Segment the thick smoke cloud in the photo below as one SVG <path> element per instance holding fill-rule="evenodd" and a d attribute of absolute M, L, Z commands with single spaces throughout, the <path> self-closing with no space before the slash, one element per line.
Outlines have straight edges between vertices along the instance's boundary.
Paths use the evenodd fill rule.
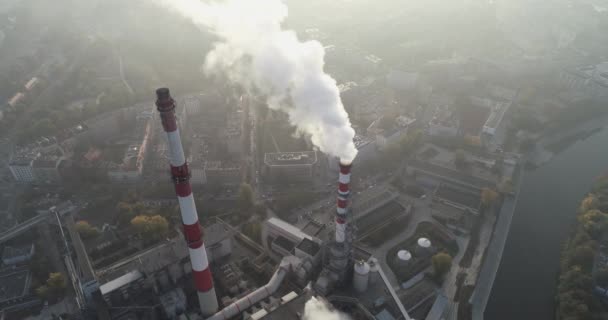
<path fill-rule="evenodd" d="M 346 161 L 352 161 L 357 153 L 353 140 L 355 133 L 351 126 L 348 115 L 344 109 L 335 80 L 324 72 L 324 48 L 318 41 L 300 41 L 292 30 L 282 30 L 281 25 L 288 13 L 286 5 L 279 0 L 229 0 L 222 2 L 203 3 L 199 0 L 154 0 L 162 5 L 169 8 L 190 19 L 201 28 L 207 29 L 217 35 L 220 40 L 206 58 L 205 70 L 210 73 L 221 73 L 227 75 L 230 80 L 253 92 L 259 92 L 266 96 L 269 107 L 276 110 L 282 110 L 288 114 L 290 123 L 297 128 L 299 133 L 309 134 L 313 143 L 322 151 Z"/>
<path fill-rule="evenodd" d="M 317 298 L 313 297 L 305 303 L 304 311 L 303 320 L 351 320 L 347 315 L 340 312 L 334 310 L 330 310 L 328 306 L 324 301 L 316 299 Z"/>

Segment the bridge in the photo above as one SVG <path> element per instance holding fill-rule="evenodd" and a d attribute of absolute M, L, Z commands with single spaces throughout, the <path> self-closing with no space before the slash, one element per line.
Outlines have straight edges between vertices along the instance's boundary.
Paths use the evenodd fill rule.
<path fill-rule="evenodd" d="M 67 202 L 55 207 L 53 207 L 48 210 L 39 211 L 38 215 L 12 227 L 5 231 L 0 234 L 0 244 L 10 240 L 24 233 L 33 227 L 44 221 L 55 213 L 57 213 L 61 216 L 74 210 L 78 208 L 69 201 Z"/>

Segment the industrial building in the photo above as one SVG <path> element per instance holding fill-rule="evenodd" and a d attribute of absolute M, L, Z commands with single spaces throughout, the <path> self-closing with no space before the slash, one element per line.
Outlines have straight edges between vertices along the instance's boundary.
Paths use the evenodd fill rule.
<path fill-rule="evenodd" d="M 241 183 L 242 179 L 241 165 L 235 162 L 221 161 L 217 160 L 215 161 L 206 161 L 204 167 L 204 173 L 207 183 L 211 184 L 228 185 L 226 186 L 234 185 L 238 185 Z"/>
<path fill-rule="evenodd" d="M 207 227 L 203 239 L 190 184 L 190 175 L 184 154 L 174 113 L 175 104 L 167 88 L 157 90 L 157 105 L 168 140 L 171 170 L 179 203 L 186 242 L 172 244 L 189 248 L 181 254 L 191 267 L 192 283 L 198 297 L 199 313 L 207 320 L 246 319 L 301 319 L 305 304 L 316 296 L 326 296 L 334 292 L 339 298 L 328 301 L 337 308 L 348 310 L 359 319 L 374 319 L 375 314 L 389 317 L 410 319 L 374 257 L 354 245 L 355 229 L 349 207 L 351 164 L 340 161 L 334 231 L 329 239 L 320 239 L 307 234 L 289 223 L 276 218 L 271 218 L 264 222 L 261 235 L 262 247 L 228 225 L 216 224 Z M 118 291 L 122 297 L 131 297 L 132 293 L 124 289 L 127 282 L 132 284 L 129 288 L 139 289 L 145 288 L 147 279 L 158 278 L 145 270 L 147 264 L 156 265 L 160 259 L 140 262 L 140 257 L 133 257 L 131 262 L 140 267 L 119 272 L 115 278 L 102 284 L 105 294 Z M 164 314 L 176 314 L 189 308 L 179 301 L 184 295 L 178 290 L 162 291 L 162 282 L 160 293 Z M 286 161 L 304 162 L 303 166 L 310 166 L 316 162 L 304 158 L 313 157 L 314 153 L 285 159 L 268 156 L 270 166 Z M 186 273 L 191 269 L 182 265 L 181 270 Z M 207 171 L 207 180 L 211 179 Z"/>
<path fill-rule="evenodd" d="M 486 159 L 467 154 L 467 158 L 468 172 L 464 172 L 455 165 L 455 153 L 443 148 L 428 144 L 420 149 L 415 159 L 408 162 L 406 169 L 407 174 L 414 177 L 416 181 L 432 189 L 443 183 L 457 186 L 461 188 L 469 188 L 478 191 L 485 187 L 494 187 L 499 183 L 501 178 L 507 178 L 511 176 L 516 162 L 513 160 L 504 161 L 506 170 L 501 176 L 491 170 L 496 160 Z"/>
<path fill-rule="evenodd" d="M 33 243 L 32 244 L 23 246 L 16 247 L 10 246 L 5 246 L 2 252 L 2 263 L 5 265 L 14 265 L 23 263 L 29 261 L 33 256 L 35 252 L 35 247 Z"/>
<path fill-rule="evenodd" d="M 316 151 L 303 151 L 301 152 L 290 152 L 268 153 L 264 154 L 264 174 L 269 181 L 280 182 L 280 181 L 299 182 L 311 182 L 314 177 L 318 160 Z"/>
<path fill-rule="evenodd" d="M 16 182 L 21 183 L 29 183 L 33 182 L 42 183 L 55 183 L 59 182 L 61 178 L 60 171 L 60 163 L 65 160 L 63 150 L 55 144 L 50 148 L 37 148 L 31 149 L 27 147 L 12 154 L 9 163 L 9 168 Z"/>
<path fill-rule="evenodd" d="M 25 304 L 31 301 L 30 290 L 32 278 L 29 267 L 11 268 L 5 268 L 0 270 L 0 292 L 3 292 L 0 296 L 0 308 L 4 309 L 8 309 L 8 307 L 13 307 Z"/>

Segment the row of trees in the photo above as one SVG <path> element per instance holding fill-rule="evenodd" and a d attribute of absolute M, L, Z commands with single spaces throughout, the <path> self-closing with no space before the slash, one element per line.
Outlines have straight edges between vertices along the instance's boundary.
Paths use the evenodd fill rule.
<path fill-rule="evenodd" d="M 595 188 L 596 193 L 588 195 L 581 203 L 575 231 L 564 247 L 561 258 L 561 270 L 559 281 L 557 297 L 558 303 L 558 314 L 561 319 L 583 320 L 590 319 L 603 311 L 601 305 L 592 294 L 594 284 L 604 287 L 608 287 L 608 269 L 601 268 L 593 273 L 595 255 L 598 250 L 598 243 L 608 232 L 608 214 L 600 210 L 606 202 L 607 187 Z"/>
<path fill-rule="evenodd" d="M 169 225 L 167 220 L 163 217 L 159 215 L 149 216 L 144 215 L 140 215 L 135 217 L 131 220 L 131 224 L 135 231 L 145 239 L 150 240 L 156 240 L 166 236 L 169 230 Z"/>
<path fill-rule="evenodd" d="M 36 288 L 35 292 L 38 297 L 44 300 L 55 300 L 61 298 L 65 294 L 66 286 L 66 280 L 64 274 L 57 272 L 53 272 L 55 273 L 50 273 L 46 282 L 46 283 Z"/>
<path fill-rule="evenodd" d="M 81 238 L 85 239 L 97 237 L 100 233 L 98 229 L 92 226 L 89 222 L 82 220 L 77 222 L 75 226 L 76 230 L 80 235 Z"/>

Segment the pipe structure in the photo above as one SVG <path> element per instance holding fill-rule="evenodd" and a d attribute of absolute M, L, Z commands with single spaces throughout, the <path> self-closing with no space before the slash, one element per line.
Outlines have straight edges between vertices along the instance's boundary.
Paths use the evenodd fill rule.
<path fill-rule="evenodd" d="M 347 206 L 350 193 L 349 185 L 350 181 L 351 169 L 352 164 L 346 162 L 340 161 L 340 167 L 338 191 L 336 214 L 336 230 L 335 239 L 337 243 L 344 243 L 346 237 L 346 233 L 347 215 L 348 210 Z"/>
<path fill-rule="evenodd" d="M 161 88 L 156 90 L 157 99 L 156 103 L 157 109 L 160 113 L 163 128 L 167 135 L 169 148 L 171 174 L 178 199 L 185 238 L 188 246 L 195 285 L 198 295 L 201 312 L 203 316 L 210 316 L 218 311 L 218 303 L 209 266 L 207 255 L 202 236 L 202 228 L 198 220 L 198 216 L 190 183 L 190 174 L 185 158 L 175 114 L 175 102 L 172 98 L 168 88 Z"/>
<path fill-rule="evenodd" d="M 279 266 L 267 284 L 259 288 L 226 307 L 220 311 L 205 320 L 226 320 L 235 317 L 259 302 L 267 298 L 276 292 L 287 275 L 298 267 L 301 263 L 300 259 L 294 256 L 285 256 L 282 260 Z"/>

